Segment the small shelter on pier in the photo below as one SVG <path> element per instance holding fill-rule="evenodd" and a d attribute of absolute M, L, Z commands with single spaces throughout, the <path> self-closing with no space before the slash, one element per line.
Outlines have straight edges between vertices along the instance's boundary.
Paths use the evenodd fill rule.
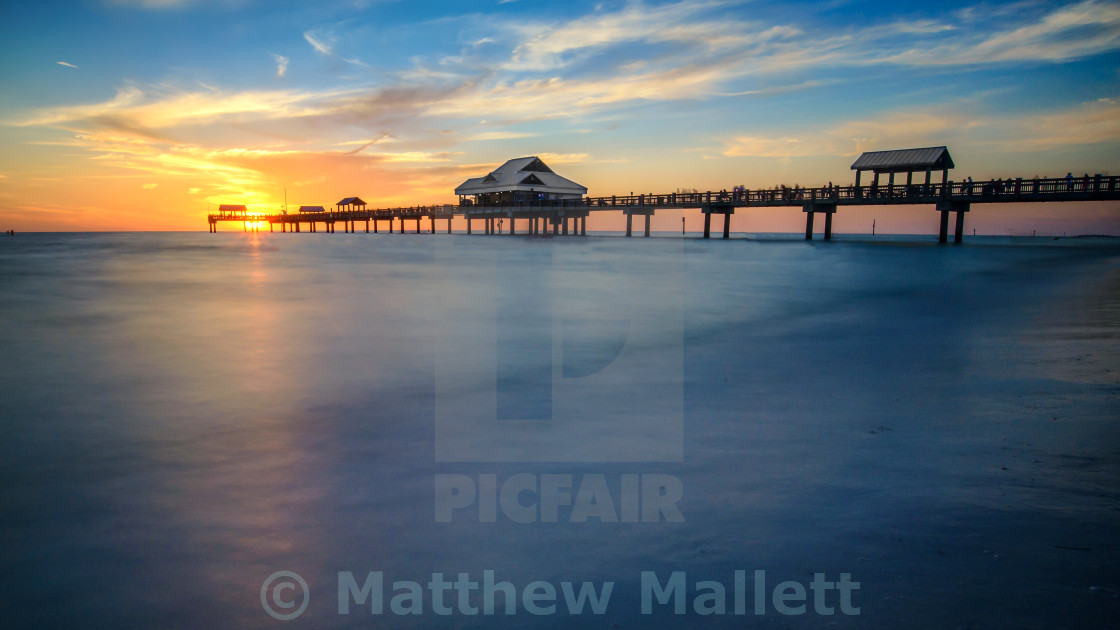
<path fill-rule="evenodd" d="M 247 216 L 247 209 L 245 205 L 239 205 L 223 204 L 219 206 L 219 217 L 238 218 Z"/>
<path fill-rule="evenodd" d="M 459 196 L 461 205 L 482 205 L 550 200 L 581 199 L 587 192 L 587 188 L 577 183 L 556 174 L 539 157 L 530 156 L 510 160 L 485 176 L 469 179 L 455 189 L 455 194 Z"/>
<path fill-rule="evenodd" d="M 325 212 L 325 208 L 322 206 L 316 206 L 300 205 L 298 211 L 301 213 L 318 213 Z"/>
<path fill-rule="evenodd" d="M 349 197 L 341 200 L 336 204 L 338 211 L 349 211 L 364 210 L 367 203 L 358 197 Z"/>
<path fill-rule="evenodd" d="M 942 171 L 942 184 L 948 181 L 948 170 L 955 166 L 946 146 L 935 147 L 865 152 L 851 165 L 851 169 L 856 171 L 855 185 L 859 187 L 861 172 L 871 170 L 874 174 L 873 185 L 877 186 L 880 174 L 885 173 L 889 174 L 889 184 L 894 184 L 895 174 L 900 173 L 907 173 L 906 185 L 912 184 L 914 172 L 925 172 L 925 184 L 930 184 L 933 171 Z"/>

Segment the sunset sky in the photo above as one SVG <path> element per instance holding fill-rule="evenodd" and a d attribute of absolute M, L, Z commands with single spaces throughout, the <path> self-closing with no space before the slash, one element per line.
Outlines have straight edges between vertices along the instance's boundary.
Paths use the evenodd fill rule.
<path fill-rule="evenodd" d="M 452 202 L 454 186 L 514 157 L 539 154 L 555 171 L 588 187 L 591 195 L 720 188 L 852 182 L 851 163 L 862 150 L 947 145 L 957 164 L 950 178 L 1063 176 L 1066 172 L 1120 174 L 1120 2 L 1093 0 L 1078 2 L 897 2 L 845 0 L 807 2 L 510 0 L 471 1 L 283 0 L 51 0 L 0 3 L 0 229 L 25 230 L 205 230 L 205 215 L 220 203 L 244 203 L 263 213 L 288 205 L 327 205 L 356 194 L 375 207 Z M 1120 233 L 1120 203 L 985 208 L 969 215 L 969 227 L 984 233 Z M 896 210 L 840 209 L 836 231 L 867 232 L 874 213 L 882 229 L 907 232 L 937 230 L 932 209 Z M 796 209 L 737 214 L 735 230 L 796 230 L 804 219 Z M 607 218 L 590 227 L 614 227 Z"/>

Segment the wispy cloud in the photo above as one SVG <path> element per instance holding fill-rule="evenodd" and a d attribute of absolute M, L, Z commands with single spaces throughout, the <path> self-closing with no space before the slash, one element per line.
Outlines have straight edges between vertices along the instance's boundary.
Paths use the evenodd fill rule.
<path fill-rule="evenodd" d="M 465 141 L 483 141 L 504 140 L 530 138 L 539 136 L 541 134 L 528 132 L 500 131 L 486 132 L 471 135 L 463 139 Z"/>
<path fill-rule="evenodd" d="M 1120 101 L 1106 98 L 1056 110 L 1015 115 L 982 112 L 967 103 L 946 103 L 919 109 L 897 111 L 872 117 L 849 120 L 821 128 L 808 129 L 799 134 L 768 135 L 756 134 L 737 135 L 723 142 L 722 155 L 730 157 L 786 158 L 831 155 L 851 156 L 877 147 L 926 146 L 933 137 L 941 144 L 994 149 L 1012 152 L 1040 151 L 1120 141 Z"/>
<path fill-rule="evenodd" d="M 545 152 L 541 152 L 537 156 L 547 163 L 555 165 L 570 164 L 576 164 L 587 163 L 591 157 L 589 153 L 570 153 L 562 154 Z"/>
<path fill-rule="evenodd" d="M 698 37 L 710 35 L 726 36 L 727 30 L 712 22 L 705 21 L 688 23 L 688 18 L 726 3 L 686 1 L 658 6 L 648 6 L 640 2 L 633 2 L 618 11 L 597 11 L 587 16 L 560 23 L 525 23 L 515 26 L 525 40 L 515 48 L 507 68 L 520 70 L 547 70 L 567 65 L 610 47 L 633 42 L 697 41 Z"/>
<path fill-rule="evenodd" d="M 334 55 L 333 42 L 328 42 L 325 35 L 311 32 L 310 30 L 303 33 L 304 39 L 318 52 L 325 55 Z"/>
<path fill-rule="evenodd" d="M 275 118 L 309 116 L 321 113 L 330 107 L 329 99 L 350 95 L 354 92 L 331 91 L 311 93 L 294 90 L 282 90 L 227 92 L 189 92 L 131 85 L 118 90 L 113 99 L 100 103 L 41 109 L 14 124 L 22 126 L 41 125 L 63 125 L 69 123 L 83 123 L 93 127 L 111 127 L 138 130 L 167 130 L 183 125 L 196 125 L 216 122 L 225 117 L 238 116 L 242 117 Z"/>
<path fill-rule="evenodd" d="M 205 5 L 222 6 L 230 8 L 235 8 L 245 5 L 249 0 L 104 0 L 107 5 L 139 9 L 156 10 L 179 9 Z"/>
<path fill-rule="evenodd" d="M 57 61 L 56 64 L 70 68 L 78 69 L 80 67 L 78 66 L 73 64 L 65 61 Z"/>
<path fill-rule="evenodd" d="M 995 31 L 966 32 L 946 43 L 923 49 L 911 48 L 883 58 L 884 62 L 906 65 L 949 65 L 984 64 L 1031 61 L 1062 61 L 1097 54 L 1120 47 L 1120 3 L 1085 0 L 1079 3 L 1058 8 L 1036 20 Z M 968 24 L 975 27 L 971 19 Z"/>
<path fill-rule="evenodd" d="M 272 54 L 272 56 L 277 65 L 277 78 L 282 78 L 285 76 L 289 63 L 289 59 L 282 55 L 276 54 Z"/>

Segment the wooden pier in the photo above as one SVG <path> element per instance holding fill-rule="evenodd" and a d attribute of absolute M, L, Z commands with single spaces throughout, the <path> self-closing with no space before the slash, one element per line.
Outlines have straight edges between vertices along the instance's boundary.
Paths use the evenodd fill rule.
<path fill-rule="evenodd" d="M 207 216 L 211 232 L 216 232 L 219 222 L 241 222 L 247 230 L 250 223 L 269 225 L 269 231 L 294 232 L 334 232 L 340 222 L 346 232 L 378 232 L 383 225 L 390 232 L 421 231 L 421 221 L 429 222 L 428 233 L 436 233 L 438 222 L 445 221 L 449 234 L 453 217 L 467 219 L 467 233 L 497 234 L 499 222 L 507 223 L 509 235 L 585 235 L 587 217 L 593 212 L 622 212 L 626 217 L 626 236 L 632 236 L 635 216 L 644 219 L 643 235 L 649 237 L 651 218 L 657 210 L 700 209 L 704 217 L 704 238 L 710 238 L 712 215 L 723 215 L 723 238 L 730 238 L 730 218 L 738 209 L 788 207 L 800 207 L 806 216 L 806 239 L 812 239 L 816 214 L 824 214 L 824 240 L 831 240 L 834 216 L 841 206 L 877 206 L 930 205 L 940 214 L 939 242 L 948 242 L 949 215 L 954 212 L 954 242 L 963 241 L 964 217 L 974 204 L 1072 202 L 1120 200 L 1120 176 L 1092 176 L 1053 178 L 1019 178 L 985 182 L 954 182 L 896 183 L 806 188 L 789 188 L 597 197 L 557 201 L 504 203 L 485 205 L 435 205 L 374 209 L 348 209 L 329 212 L 249 215 L 242 206 L 223 206 L 219 213 Z"/>

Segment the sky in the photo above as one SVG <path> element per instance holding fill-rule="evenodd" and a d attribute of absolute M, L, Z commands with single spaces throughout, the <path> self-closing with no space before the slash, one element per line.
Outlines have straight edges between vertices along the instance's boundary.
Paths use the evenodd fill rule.
<path fill-rule="evenodd" d="M 1064 2 L 897 2 L 845 0 L 807 2 L 508 0 L 471 1 L 307 0 L 49 0 L 0 4 L 0 230 L 206 230 L 205 215 L 222 203 L 244 203 L 257 212 L 274 212 L 287 205 L 330 205 L 343 197 L 359 195 L 373 207 L 455 202 L 454 187 L 512 158 L 537 154 L 558 173 L 601 195 L 853 182 L 851 164 L 861 151 L 947 145 L 957 165 L 950 179 L 1120 173 L 1120 2 L 1099 0 Z M 1120 233 L 1120 203 L 989 206 L 969 214 L 969 227 L 994 234 Z M 881 231 L 936 232 L 938 215 L 930 209 L 841 208 L 836 232 L 867 232 L 876 217 Z M 796 208 L 737 213 L 735 230 L 798 231 L 805 220 Z M 594 218 L 589 228 L 615 228 L 619 218 Z"/>

